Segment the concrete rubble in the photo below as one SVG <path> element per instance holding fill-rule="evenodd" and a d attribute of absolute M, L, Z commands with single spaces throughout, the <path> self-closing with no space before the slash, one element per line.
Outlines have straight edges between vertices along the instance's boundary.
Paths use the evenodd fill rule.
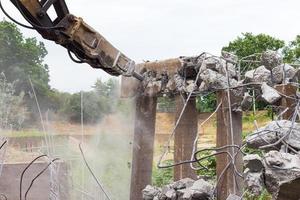
<path fill-rule="evenodd" d="M 246 138 L 246 142 L 249 147 L 258 149 L 262 147 L 265 152 L 260 156 L 255 154 L 251 154 L 244 157 L 244 167 L 245 165 L 244 178 L 245 186 L 252 194 L 256 196 L 260 195 L 264 188 L 272 195 L 273 199 L 282 200 L 300 200 L 300 153 L 300 124 L 296 122 L 292 122 L 288 120 L 271 121 L 269 124 L 257 130 L 252 134 Z M 269 144 L 277 143 L 277 145 L 271 146 Z M 268 148 L 263 148 L 266 144 Z M 278 142 L 281 138 L 282 142 Z"/>
<path fill-rule="evenodd" d="M 299 187 L 300 189 L 300 155 L 298 154 L 294 155 L 289 153 L 285 153 L 277 151 L 271 151 L 264 155 L 262 159 L 257 155 L 252 155 L 246 159 L 248 164 L 244 172 L 245 180 L 245 186 L 253 195 L 258 196 L 260 195 L 265 187 L 271 195 L 272 194 L 273 199 L 278 199 L 299 200 L 300 198 Z"/>
<path fill-rule="evenodd" d="M 183 179 L 168 185 L 161 188 L 150 186 L 148 185 L 143 191 L 143 199 L 146 200 L 208 200 L 212 198 L 214 189 L 213 185 L 206 181 L 202 179 L 200 179 L 195 181 L 189 178 L 184 178 L 186 179 Z"/>
<path fill-rule="evenodd" d="M 281 56 L 275 51 L 270 50 L 266 50 L 268 51 L 263 52 L 261 58 L 261 64 L 265 66 L 267 69 L 271 70 L 276 67 L 282 64 L 283 60 Z"/>
<path fill-rule="evenodd" d="M 269 149 L 277 149 L 281 147 L 281 145 L 288 144 L 295 149 L 299 151 L 300 149 L 300 124 L 296 122 L 294 124 L 291 121 L 287 120 L 280 120 L 276 121 L 273 121 L 268 124 L 265 126 L 255 131 L 250 135 L 246 137 L 246 142 L 249 147 L 258 149 L 263 147 L 266 145 L 271 144 L 276 142 L 281 138 L 285 136 L 286 136 L 284 140 L 279 144 Z M 293 128 L 291 128 L 292 126 L 293 125 Z"/>
<path fill-rule="evenodd" d="M 236 195 L 232 194 L 230 194 L 227 198 L 226 200 L 241 200 L 242 198 Z"/>
<path fill-rule="evenodd" d="M 264 83 L 261 85 L 262 97 L 267 103 L 272 104 L 276 103 L 277 101 L 281 99 L 281 95 L 273 88 L 269 86 L 265 83 Z"/>
<path fill-rule="evenodd" d="M 248 93 L 249 89 L 255 89 L 256 93 L 256 97 L 259 97 L 268 103 L 272 105 L 276 104 L 281 98 L 281 94 L 275 90 L 275 85 L 285 84 L 297 81 L 300 75 L 300 71 L 297 71 L 293 66 L 283 63 L 282 57 L 273 51 L 267 51 L 262 54 L 260 64 L 262 65 L 239 75 L 238 62 L 237 58 L 233 55 L 223 52 L 223 57 L 210 56 L 203 54 L 201 56 L 189 57 L 180 57 L 181 67 L 176 72 L 168 74 L 166 71 L 161 74 L 145 70 L 144 75 L 145 79 L 143 83 L 143 92 L 146 94 L 151 96 L 156 95 L 171 96 L 177 93 L 181 93 L 188 94 L 193 93 L 198 95 L 201 94 L 205 95 L 213 92 L 230 88 L 234 97 L 240 98 L 241 105 L 238 105 L 240 109 L 245 111 L 252 107 L 251 106 L 253 101 Z"/>
<path fill-rule="evenodd" d="M 263 171 L 264 167 L 262 163 L 262 158 L 261 160 L 260 156 L 253 154 L 255 155 L 248 155 L 243 158 L 244 162 L 245 169 L 244 174 L 244 181 L 247 188 L 253 195 L 258 196 L 260 195 L 264 188 L 263 173 Z"/>
<path fill-rule="evenodd" d="M 239 109 L 245 111 L 251 109 L 253 104 L 254 98 L 264 101 L 270 105 L 277 105 L 282 98 L 282 94 L 275 89 L 279 85 L 298 82 L 300 75 L 300 70 L 296 70 L 293 66 L 283 63 L 282 57 L 273 51 L 267 51 L 261 54 L 260 66 L 255 69 L 251 69 L 243 74 L 238 74 L 237 59 L 230 54 L 224 54 L 222 58 L 216 57 L 206 57 L 202 55 L 198 57 L 181 57 L 182 68 L 174 74 L 164 78 L 160 75 L 156 75 L 150 74 L 151 78 L 145 79 L 149 82 L 144 86 L 156 88 L 152 90 L 144 90 L 148 93 L 156 94 L 160 93 L 175 92 L 188 94 L 193 93 L 199 95 L 226 89 L 230 89 L 233 98 L 238 98 L 240 103 L 234 106 L 233 110 Z M 271 122 L 265 126 L 258 129 L 246 137 L 246 145 L 250 148 L 262 150 L 262 155 L 251 154 L 244 157 L 244 184 L 248 191 L 254 196 L 258 196 L 266 189 L 272 194 L 273 199 L 282 200 L 300 200 L 300 194 L 300 152 L 300 123 L 287 120 L 278 120 Z M 212 199 L 214 187 L 202 179 L 195 181 L 188 179 L 184 179 L 160 188 L 148 186 L 143 190 L 143 199 L 148 200 L 167 200 Z M 242 199 L 241 197 L 234 195 L 229 195 L 228 200 Z M 253 95 L 252 90 L 255 90 L 255 96 Z"/>

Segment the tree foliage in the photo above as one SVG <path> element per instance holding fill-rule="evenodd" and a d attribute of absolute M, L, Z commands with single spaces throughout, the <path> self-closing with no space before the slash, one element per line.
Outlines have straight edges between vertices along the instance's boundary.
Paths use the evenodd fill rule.
<path fill-rule="evenodd" d="M 62 106 L 63 108 L 62 113 L 72 122 L 81 122 L 81 102 L 83 105 L 83 117 L 84 123 L 95 123 L 102 119 L 106 115 L 114 112 L 120 108 L 124 105 L 118 96 L 119 82 L 115 79 L 110 79 L 105 82 L 99 79 L 96 82 L 94 86 L 93 85 L 94 90 L 89 92 L 82 92 L 71 95 L 67 99 L 66 104 Z"/>
<path fill-rule="evenodd" d="M 260 53 L 261 53 L 267 50 L 272 50 L 276 51 L 284 47 L 285 46 L 285 42 L 284 41 L 271 36 L 270 35 L 262 34 L 255 35 L 251 33 L 242 33 L 242 36 L 237 37 L 236 39 L 232 41 L 226 46 L 221 49 L 224 51 L 230 52 L 236 55 L 241 59 L 241 58 L 249 56 L 253 54 Z"/>
<path fill-rule="evenodd" d="M 285 61 L 289 63 L 295 63 L 299 64 L 300 52 L 300 35 L 297 35 L 295 39 L 296 40 L 291 41 L 288 46 L 285 47 L 283 51 Z"/>
<path fill-rule="evenodd" d="M 18 95 L 24 92 L 24 100 L 31 113 L 31 118 L 34 119 L 37 117 L 36 112 L 37 114 L 36 104 L 33 98 L 31 85 L 29 79 L 32 81 L 36 94 L 41 106 L 45 110 L 47 110 L 51 104 L 48 97 L 52 91 L 49 85 L 49 73 L 48 66 L 44 63 L 44 59 L 47 53 L 47 52 L 43 43 L 36 40 L 36 38 L 25 38 L 15 24 L 5 21 L 0 21 L 0 73 L 2 72 L 5 74 L 7 81 L 11 83 L 14 82 L 15 94 Z"/>
<path fill-rule="evenodd" d="M 45 64 L 43 62 L 47 52 L 43 43 L 36 40 L 36 38 L 25 38 L 17 27 L 13 24 L 5 21 L 0 21 L 0 70 L 5 73 L 7 80 L 10 82 L 16 81 L 16 89 L 18 93 L 22 91 L 26 92 L 31 91 L 31 88 L 28 80 L 29 76 L 33 82 L 37 92 L 40 95 L 45 95 L 50 88 L 49 83 L 49 79 L 48 66 Z"/>
<path fill-rule="evenodd" d="M 241 33 L 243 34 L 232 41 L 226 46 L 222 48 L 222 51 L 230 52 L 238 56 L 239 59 L 241 59 L 252 55 L 261 53 L 268 50 L 278 51 L 286 47 L 284 41 L 271 36 L 270 35 L 262 34 L 255 35 L 251 33 Z M 198 98 L 197 105 L 198 110 L 206 112 L 207 111 L 213 111 L 216 106 L 216 96 L 213 94 L 202 98 Z M 241 70 L 243 71 L 247 70 L 247 66 L 241 62 Z M 296 49 L 295 42 L 290 45 Z M 294 51 L 289 53 L 294 55 Z M 288 51 L 288 48 L 285 49 Z M 251 65 L 254 66 L 258 65 Z"/>
<path fill-rule="evenodd" d="M 4 74 L 5 73 L 0 73 L 0 129 L 16 129 L 21 128 L 22 125 L 26 117 L 26 113 L 27 113 L 23 100 L 24 94 L 22 93 L 18 95 L 15 95 L 15 91 L 14 84 L 12 83 L 8 83 Z"/>

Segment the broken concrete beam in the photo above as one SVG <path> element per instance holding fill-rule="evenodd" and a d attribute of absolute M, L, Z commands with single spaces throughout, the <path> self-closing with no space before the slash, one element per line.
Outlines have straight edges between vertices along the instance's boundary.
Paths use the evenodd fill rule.
<path fill-rule="evenodd" d="M 286 135 L 286 136 L 283 142 L 288 144 L 292 147 L 296 149 L 300 150 L 300 124 L 296 122 L 294 124 L 294 128 L 292 128 L 292 122 L 288 120 L 279 120 L 277 121 L 273 121 L 271 122 L 267 125 L 255 131 L 250 135 L 246 137 L 246 142 L 248 146 L 248 147 L 253 148 L 258 148 L 257 149 L 263 146 L 277 142 L 279 138 L 281 138 Z M 265 150 L 273 150 L 280 147 L 283 143 L 281 143 L 276 147 L 274 147 L 266 149 Z"/>
<path fill-rule="evenodd" d="M 201 80 L 203 81 L 200 86 L 199 89 L 200 92 L 206 92 L 210 91 L 223 90 L 228 88 L 229 87 L 237 87 L 239 84 L 237 80 L 230 78 L 228 84 L 228 78 L 225 76 L 217 72 L 210 69 L 205 69 L 200 75 Z M 236 96 L 238 97 L 242 97 L 243 92 L 242 94 L 243 89 L 242 88 L 238 88 L 236 89 L 232 89 L 232 93 Z"/>
<path fill-rule="evenodd" d="M 265 155 L 264 161 L 265 171 L 265 181 L 267 190 L 271 193 L 274 199 L 283 200 L 283 199 L 288 200 L 300 200 L 300 194 L 299 190 L 300 186 L 300 159 L 299 155 L 294 155 L 286 153 L 275 151 L 271 151 Z"/>
<path fill-rule="evenodd" d="M 266 102 L 270 104 L 274 104 L 275 103 L 281 99 L 281 95 L 273 88 L 269 86 L 265 83 L 264 83 L 261 85 L 262 97 Z"/>
<path fill-rule="evenodd" d="M 173 75 L 183 66 L 182 59 L 180 58 L 173 58 L 175 59 L 170 59 L 159 61 L 147 62 L 139 64 L 135 67 L 137 72 L 142 74 L 147 71 L 153 71 L 157 73 L 158 74 L 168 73 L 168 75 Z M 123 98 L 127 98 L 136 96 L 139 92 L 140 91 L 139 89 L 141 85 L 140 81 L 132 77 L 128 77 L 122 76 L 121 93 L 121 97 Z"/>

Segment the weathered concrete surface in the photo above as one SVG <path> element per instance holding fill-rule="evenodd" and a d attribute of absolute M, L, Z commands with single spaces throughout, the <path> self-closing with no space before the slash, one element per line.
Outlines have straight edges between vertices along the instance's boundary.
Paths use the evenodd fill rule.
<path fill-rule="evenodd" d="M 260 83 L 265 82 L 269 84 L 271 83 L 271 71 L 267 69 L 266 68 L 265 66 L 261 66 L 253 70 L 246 72 L 245 77 L 245 81 L 243 82 L 248 83 L 250 82 L 255 83 Z"/>
<path fill-rule="evenodd" d="M 180 180 L 171 184 L 164 186 L 161 188 L 154 187 L 148 185 L 143 191 L 143 199 L 146 200 L 208 200 L 212 198 L 213 194 L 213 186 L 209 183 L 208 182 L 201 179 L 195 181 L 191 179 L 187 178 Z"/>
<path fill-rule="evenodd" d="M 151 184 L 153 158 L 154 148 L 155 126 L 155 122 L 157 99 L 156 97 L 143 96 L 139 96 L 136 100 L 136 106 L 135 123 L 134 134 L 133 151 L 131 179 L 130 196 L 130 200 L 138 200 L 142 199 L 142 191 L 147 185 Z"/>
<path fill-rule="evenodd" d="M 228 145 L 242 145 L 242 111 L 237 111 L 229 110 L 228 101 L 228 97 L 226 92 L 222 91 L 217 93 L 217 97 L 218 103 L 222 102 L 222 106 L 220 108 L 217 113 L 217 147 L 222 147 Z M 233 171 L 234 169 L 232 165 L 224 174 L 218 185 L 217 190 L 217 198 L 221 200 L 226 200 L 230 194 L 236 194 L 240 195 L 242 192 L 243 180 L 237 176 L 235 184 L 235 181 Z M 216 156 L 217 168 L 217 177 L 219 178 L 225 168 L 231 160 L 226 154 Z M 239 154 L 236 159 L 235 164 L 237 169 L 241 174 L 243 171 L 243 163 L 241 154 Z M 231 113 L 232 119 L 233 138 L 231 138 L 230 115 Z M 236 151 L 236 148 L 233 152 L 232 147 L 227 149 L 233 156 Z M 234 104 L 236 102 L 234 98 L 231 98 L 231 104 Z M 233 140 L 234 144 L 231 144 Z"/>
<path fill-rule="evenodd" d="M 20 186 L 20 180 L 21 174 L 27 165 L 28 164 L 21 163 L 19 164 L 4 164 L 2 173 L 0 177 L 0 193 L 4 194 L 10 200 L 15 200 L 19 199 Z M 49 200 L 50 190 L 50 173 L 48 169 L 44 174 L 43 174 L 35 181 L 33 186 L 30 191 L 27 199 L 34 200 Z M 58 175 L 59 185 L 58 184 L 59 190 L 60 199 L 64 199 L 66 200 L 70 199 L 69 188 L 70 185 L 69 182 L 68 168 L 66 164 L 58 161 L 56 164 L 60 164 Z M 32 179 L 41 171 L 45 168 L 48 163 L 41 162 L 43 163 L 38 163 L 34 164 L 29 168 L 24 177 L 22 190 L 23 192 L 23 198 L 26 191 L 29 186 Z"/>
<path fill-rule="evenodd" d="M 175 59 L 170 59 L 159 61 L 147 62 L 139 64 L 136 66 L 136 70 L 140 73 L 144 73 L 147 71 L 154 71 L 158 76 L 161 74 L 166 73 L 171 77 L 173 77 L 176 72 L 181 68 L 183 64 L 181 59 L 179 58 L 173 58 Z M 132 97 L 136 96 L 140 91 L 143 92 L 143 89 L 141 89 L 142 85 L 142 83 L 136 79 L 132 77 L 126 77 L 122 76 L 121 87 L 121 97 L 125 98 Z M 170 88 L 172 88 L 172 82 L 171 80 L 169 84 L 168 82 Z"/>
<path fill-rule="evenodd" d="M 296 149 L 300 150 L 300 124 L 296 122 L 294 124 L 294 128 L 291 129 L 292 125 L 292 122 L 288 120 L 281 120 L 277 121 L 273 121 L 271 122 L 267 125 L 255 131 L 250 135 L 246 137 L 246 141 L 248 146 L 252 148 L 259 148 L 263 146 L 277 142 L 278 139 L 284 137 L 282 136 L 289 135 L 282 141 L 287 143 L 292 147 Z M 276 146 L 279 148 L 283 144 L 282 142 Z M 276 147 L 272 148 L 270 149 L 275 149 Z"/>
<path fill-rule="evenodd" d="M 284 85 L 279 85 L 275 86 L 275 89 L 282 94 L 284 94 L 286 95 L 282 97 L 279 103 L 280 103 L 281 108 L 280 111 L 282 111 L 287 108 L 288 108 L 287 112 L 284 113 L 282 117 L 284 119 L 290 119 L 294 113 L 296 102 L 293 98 L 297 98 L 296 94 L 298 90 L 298 86 L 295 86 L 291 84 L 282 84 Z M 292 98 L 287 98 L 286 96 L 290 97 Z"/>
<path fill-rule="evenodd" d="M 283 60 L 283 59 L 276 51 L 268 50 L 264 52 L 263 51 L 261 58 L 261 64 L 265 66 L 266 66 L 267 69 L 271 70 L 276 67 L 282 64 Z"/>
<path fill-rule="evenodd" d="M 262 98 L 268 103 L 270 104 L 274 104 L 275 103 L 281 99 L 281 95 L 279 95 L 279 93 L 273 88 L 269 86 L 265 83 L 263 83 L 261 87 L 262 94 Z"/>
<path fill-rule="evenodd" d="M 300 200 L 300 191 L 299 193 L 300 185 L 300 159 L 299 155 L 294 155 L 286 153 L 282 153 L 277 151 L 272 151 L 265 155 L 264 159 L 265 173 L 264 172 L 266 186 L 267 190 L 271 193 L 274 199 L 296 200 Z"/>
<path fill-rule="evenodd" d="M 279 84 L 283 83 L 283 84 L 287 83 L 291 81 L 293 81 L 297 82 L 297 78 L 295 77 L 297 70 L 293 67 L 287 64 L 282 64 L 272 69 L 272 76 L 274 83 Z"/>
<path fill-rule="evenodd" d="M 192 98 L 187 104 L 186 108 L 175 132 L 174 143 L 174 162 L 176 163 L 188 160 L 190 161 L 193 150 L 193 144 L 198 132 L 198 128 L 196 104 L 196 99 Z M 179 165 L 174 168 L 174 180 L 176 181 L 185 178 L 189 178 L 196 179 L 196 172 L 187 164 L 184 165 Z M 183 108 L 184 104 L 183 100 L 181 96 L 176 96 L 176 117 L 175 121 L 177 121 Z"/>
<path fill-rule="evenodd" d="M 241 197 L 233 194 L 230 194 L 226 200 L 241 200 Z"/>
<path fill-rule="evenodd" d="M 264 167 L 262 161 L 262 160 L 259 155 L 253 154 L 254 155 L 250 154 L 251 155 L 247 155 L 243 158 L 244 162 L 245 169 L 244 174 L 244 179 L 245 187 L 250 191 L 252 195 L 259 196 L 262 192 L 265 186 L 264 185 L 263 173 Z"/>

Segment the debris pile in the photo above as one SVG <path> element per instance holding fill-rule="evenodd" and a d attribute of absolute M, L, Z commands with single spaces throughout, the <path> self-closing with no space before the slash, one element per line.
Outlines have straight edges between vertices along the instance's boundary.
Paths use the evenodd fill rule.
<path fill-rule="evenodd" d="M 206 181 L 202 179 L 195 181 L 189 178 L 186 178 L 173 183 L 168 185 L 161 188 L 154 187 L 149 185 L 143 190 L 143 199 L 146 200 L 192 200 L 190 199 L 197 200 L 208 200 L 212 198 L 214 189 L 213 185 Z"/>
<path fill-rule="evenodd" d="M 300 199 L 300 194 L 298 191 L 300 187 L 300 125 L 299 123 L 287 120 L 271 121 L 268 125 L 257 130 L 252 134 L 246 138 L 246 142 L 249 147 L 260 149 L 264 149 L 267 153 L 262 156 L 252 154 L 244 157 L 244 164 L 246 168 L 244 172 L 245 180 L 245 184 L 247 188 L 252 194 L 257 196 L 260 195 L 265 187 L 272 195 L 274 199 L 283 199 L 296 200 Z"/>
<path fill-rule="evenodd" d="M 204 53 L 196 57 L 180 57 L 181 67 L 174 73 L 168 74 L 166 71 L 160 74 L 153 71 L 144 71 L 143 92 L 147 95 L 153 96 L 156 95 L 163 95 L 172 96 L 178 93 L 184 94 L 203 95 L 213 92 L 226 89 L 230 89 L 234 97 L 239 99 L 242 104 L 237 107 L 243 110 L 247 110 L 252 103 L 252 99 L 258 97 L 268 103 L 273 105 L 280 100 L 282 96 L 275 88 L 275 86 L 280 84 L 295 83 L 298 81 L 300 73 L 293 67 L 287 64 L 283 64 L 283 58 L 274 51 L 266 51 L 261 55 L 260 66 L 255 69 L 250 70 L 243 73 L 239 73 L 241 69 L 238 64 L 238 60 L 234 55 L 223 53 L 221 57 L 212 56 Z M 249 89 L 256 91 L 255 97 L 248 94 Z"/>

